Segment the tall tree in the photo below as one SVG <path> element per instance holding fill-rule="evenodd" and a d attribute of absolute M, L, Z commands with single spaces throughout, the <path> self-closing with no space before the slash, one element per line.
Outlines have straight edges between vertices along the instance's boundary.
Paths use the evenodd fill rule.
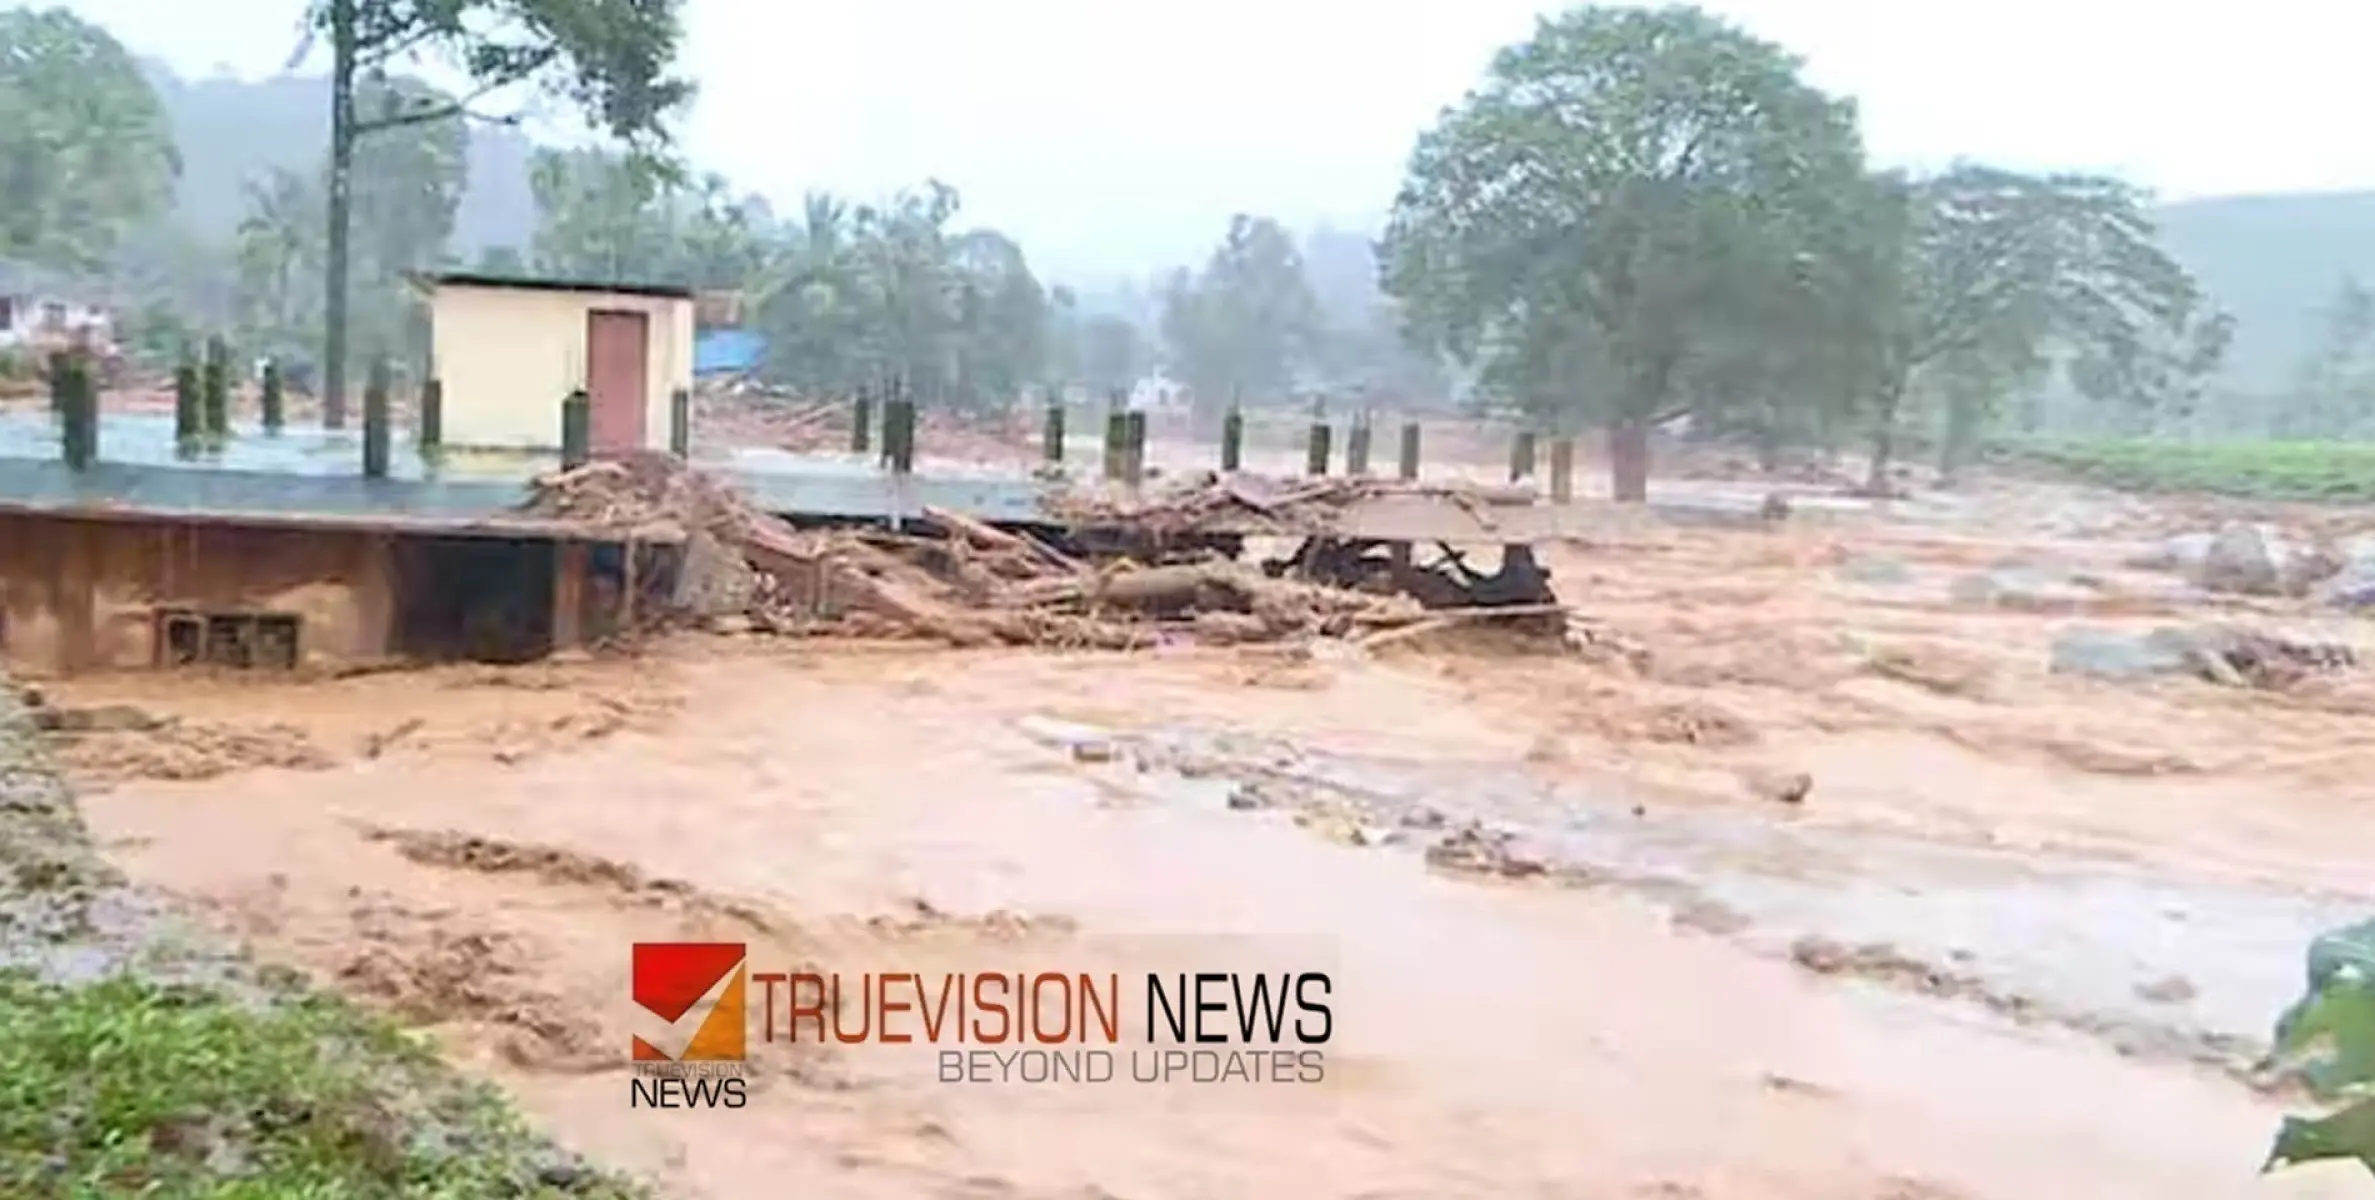
<path fill-rule="evenodd" d="M 2322 337 L 2301 368 L 2293 396 L 2278 416 L 2278 432 L 2295 437 L 2341 436 L 2362 431 L 2370 417 L 2375 417 L 2375 292 L 2355 278 L 2346 276 L 2319 313 Z"/>
<path fill-rule="evenodd" d="M 1386 290 L 1404 302 L 1419 335 L 1464 361 L 1477 362 L 1506 398 L 1561 418 L 1595 420 L 1608 428 L 1615 495 L 1621 500 L 1645 499 L 1650 428 L 1693 409 L 1686 368 L 1728 340 L 1746 317 L 1795 287 L 1801 265 L 1843 221 L 1843 198 L 1862 176 L 1861 148 L 1850 107 L 1804 84 L 1792 56 L 1696 8 L 1629 9 L 1585 7 L 1540 21 L 1532 39 L 1497 54 L 1485 81 L 1418 140 L 1385 237 Z"/>
<path fill-rule="evenodd" d="M 1180 378 L 1189 386 L 1200 419 L 1216 418 L 1223 403 L 1241 395 L 1251 399 L 1280 396 L 1294 385 L 1298 370 L 1308 363 L 1321 327 L 1320 313 L 1296 242 L 1274 219 L 1238 214 L 1199 274 L 1178 271 L 1165 289 L 1161 320 L 1163 336 Z"/>
<path fill-rule="evenodd" d="M 962 405 L 977 409 L 1001 410 L 1018 398 L 1024 386 L 1042 377 L 1047 355 L 1050 312 L 1046 291 L 1031 272 L 1020 246 L 997 230 L 970 230 L 952 241 L 948 251 L 954 291 L 956 353 L 953 368 L 953 393 Z"/>
<path fill-rule="evenodd" d="M 1320 321 L 1309 351 L 1310 365 L 1325 387 L 1352 389 L 1364 394 L 1410 401 L 1439 401 L 1449 391 L 1439 360 L 1403 337 L 1399 306 L 1381 291 L 1375 245 L 1366 237 L 1322 226 L 1303 239 L 1302 258 Z"/>
<path fill-rule="evenodd" d="M 674 258 L 678 248 L 669 202 L 670 173 L 664 165 L 642 156 L 596 148 L 537 150 L 531 165 L 530 183 L 538 217 L 530 255 L 536 271 L 545 276 L 584 281 L 650 281 L 659 268 Z"/>
<path fill-rule="evenodd" d="M 855 215 L 844 200 L 822 192 L 805 196 L 801 216 L 751 297 L 751 307 L 767 340 L 767 373 L 777 380 L 809 392 L 845 392 L 878 380 L 882 371 L 866 327 L 870 297 L 860 276 Z"/>
<path fill-rule="evenodd" d="M 754 197 L 735 197 L 725 177 L 710 172 L 689 189 L 674 189 L 667 198 L 681 229 L 676 260 L 662 278 L 701 289 L 744 289 L 760 276 L 769 262 L 771 248 L 767 242 L 769 219 L 763 202 Z"/>
<path fill-rule="evenodd" d="M 1867 224 L 1887 270 L 1870 292 L 1876 367 L 1867 399 L 1872 427 L 1871 485 L 1882 487 L 1892 462 L 1902 406 L 1918 385 L 1935 384 L 1948 409 L 1944 467 L 1951 473 L 1964 460 L 1999 396 L 2040 381 L 2058 352 L 2073 357 L 2073 381 L 2092 396 L 2147 407 L 2176 390 L 2185 365 L 2206 342 L 2186 340 L 2204 305 L 2190 278 L 2158 245 L 2140 193 L 2118 181 L 2083 175 L 2032 176 L 1981 165 L 1964 165 L 1930 178 L 1897 185 L 1892 219 Z"/>
<path fill-rule="evenodd" d="M 358 140 L 390 129 L 483 116 L 473 106 L 511 88 L 537 87 L 577 107 L 601 132 L 632 143 L 649 144 L 665 139 L 667 118 L 691 93 L 691 86 L 668 75 L 681 37 L 680 0 L 310 0 L 309 25 L 332 45 L 332 104 L 325 281 L 325 343 L 322 367 L 325 424 L 343 425 L 354 171 Z M 474 89 L 458 99 L 374 114 L 358 110 L 358 87 L 401 63 L 433 55 L 471 78 Z"/>
<path fill-rule="evenodd" d="M 101 264 L 132 227 L 167 210 L 180 168 L 166 115 L 130 54 L 110 34 L 63 9 L 18 8 L 0 12 L 0 257 L 60 268 L 90 268 Z"/>
<path fill-rule="evenodd" d="M 316 311 L 301 292 L 301 284 L 316 279 L 320 268 L 322 192 L 296 171 L 277 170 L 262 179 L 248 181 L 248 210 L 237 231 L 240 323 L 246 341 L 277 356 L 295 347 Z"/>
<path fill-rule="evenodd" d="M 1150 349 L 1144 334 L 1136 324 L 1119 315 L 1101 314 L 1090 318 L 1082 324 L 1079 373 L 1083 381 L 1101 392 L 1132 387 L 1144 376 L 1152 364 Z"/>

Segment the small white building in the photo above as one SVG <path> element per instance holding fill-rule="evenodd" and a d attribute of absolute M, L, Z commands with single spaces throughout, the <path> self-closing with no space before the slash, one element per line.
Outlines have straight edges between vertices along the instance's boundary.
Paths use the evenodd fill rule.
<path fill-rule="evenodd" d="M 105 308 L 46 293 L 0 294 L 0 349 L 16 350 L 31 347 L 51 347 L 77 343 L 104 347 L 113 345 L 112 316 Z"/>
<path fill-rule="evenodd" d="M 1159 369 L 1134 383 L 1127 404 L 1131 410 L 1152 412 L 1182 409 L 1189 405 L 1189 392 L 1185 385 L 1170 379 Z"/>
<path fill-rule="evenodd" d="M 549 449 L 559 445 L 561 402 L 580 388 L 589 396 L 590 447 L 597 452 L 669 448 L 672 395 L 693 386 L 696 295 L 688 288 L 606 282 L 573 282 L 457 273 L 429 276 L 433 372 L 443 385 L 443 441 L 454 448 Z"/>

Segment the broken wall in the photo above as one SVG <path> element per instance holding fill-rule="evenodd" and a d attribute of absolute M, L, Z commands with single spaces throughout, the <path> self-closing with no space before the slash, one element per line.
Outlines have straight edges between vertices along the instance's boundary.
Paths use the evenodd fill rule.
<path fill-rule="evenodd" d="M 255 636 L 254 613 L 295 617 L 295 661 L 310 665 L 374 660 L 386 654 L 393 617 L 390 542 L 395 535 L 370 531 L 277 528 L 159 517 L 132 518 L 0 513 L 0 656 L 22 668 L 55 673 L 161 665 L 184 638 L 208 639 L 207 616 L 217 617 L 212 636 Z M 268 621 L 262 636 L 277 638 L 288 625 Z M 160 619 L 170 609 L 187 617 Z"/>

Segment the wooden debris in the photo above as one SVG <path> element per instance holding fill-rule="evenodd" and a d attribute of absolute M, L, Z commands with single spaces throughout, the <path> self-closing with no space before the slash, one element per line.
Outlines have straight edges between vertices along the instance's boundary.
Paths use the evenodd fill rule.
<path fill-rule="evenodd" d="M 683 614 L 714 626 L 722 618 L 762 631 L 900 633 L 961 646 L 1029 645 L 1130 650 L 1168 639 L 1234 644 L 1316 636 L 1348 636 L 1407 625 L 1419 631 L 1494 616 L 1541 615 L 1556 605 L 1430 612 L 1408 595 L 1375 593 L 1286 578 L 1231 560 L 1085 563 L 1035 538 L 998 528 L 962 513 L 927 507 L 922 515 L 945 539 L 853 529 L 803 531 L 753 507 L 729 486 L 667 455 L 648 454 L 601 460 L 536 479 L 527 512 L 614 529 L 670 526 L 713 544 L 756 577 L 750 587 L 689 589 L 702 596 L 731 596 L 745 611 Z M 1076 518 L 1165 530 L 1227 508 L 1285 517 L 1314 505 L 1341 505 L 1377 490 L 1375 480 L 1313 480 L 1279 488 L 1252 476 L 1175 489 L 1132 511 L 1084 510 Z M 1495 503 L 1488 492 L 1470 502 Z"/>

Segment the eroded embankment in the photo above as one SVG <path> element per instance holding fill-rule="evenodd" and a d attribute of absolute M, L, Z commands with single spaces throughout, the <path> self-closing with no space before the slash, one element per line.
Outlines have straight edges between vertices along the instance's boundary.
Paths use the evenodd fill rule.
<path fill-rule="evenodd" d="M 11 1085 L 0 1096 L 0 1195 L 209 1194 L 234 1181 L 269 1195 L 338 1194 L 360 1196 L 639 1195 L 641 1188 L 583 1164 L 527 1130 L 497 1096 L 452 1075 L 430 1051 L 396 1029 L 277 973 L 256 971 L 178 919 L 158 897 L 134 888 L 97 854 L 70 790 L 51 761 L 33 720 L 41 698 L 0 678 L 0 1069 Z"/>

